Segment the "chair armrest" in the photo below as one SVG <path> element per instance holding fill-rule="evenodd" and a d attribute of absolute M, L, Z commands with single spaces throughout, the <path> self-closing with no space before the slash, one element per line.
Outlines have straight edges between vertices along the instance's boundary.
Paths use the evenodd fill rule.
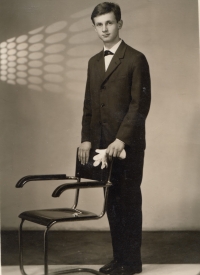
<path fill-rule="evenodd" d="M 15 187 L 18 188 L 22 188 L 27 182 L 32 181 L 37 181 L 54 180 L 61 180 L 72 179 L 76 180 L 79 178 L 72 176 L 66 176 L 66 174 L 50 174 L 48 175 L 32 175 L 26 176 L 20 179 L 17 183 Z"/>
<path fill-rule="evenodd" d="M 107 181 L 109 182 L 90 181 L 88 182 L 81 182 L 75 183 L 63 184 L 59 186 L 53 191 L 52 196 L 53 197 L 58 197 L 65 191 L 71 189 L 78 189 L 91 188 L 108 187 L 112 185 L 111 182 Z"/>

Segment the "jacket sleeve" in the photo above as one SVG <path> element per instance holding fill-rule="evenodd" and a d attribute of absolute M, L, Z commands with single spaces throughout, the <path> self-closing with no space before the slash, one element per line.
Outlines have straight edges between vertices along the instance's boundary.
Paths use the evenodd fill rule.
<path fill-rule="evenodd" d="M 144 127 L 145 121 L 149 111 L 151 98 L 150 76 L 148 62 L 143 54 L 139 54 L 134 61 L 132 65 L 132 76 L 131 95 L 131 99 L 128 110 L 121 124 L 116 137 L 121 140 L 126 144 L 130 146 L 133 140 L 133 137 L 137 135 L 136 131 L 142 127 Z"/>
<path fill-rule="evenodd" d="M 87 78 L 86 85 L 85 94 L 83 110 L 82 124 L 81 141 L 82 142 L 87 141 L 91 141 L 90 132 L 90 126 L 92 114 L 91 102 L 90 89 L 90 82 L 89 67 L 89 63 L 88 65 Z"/>

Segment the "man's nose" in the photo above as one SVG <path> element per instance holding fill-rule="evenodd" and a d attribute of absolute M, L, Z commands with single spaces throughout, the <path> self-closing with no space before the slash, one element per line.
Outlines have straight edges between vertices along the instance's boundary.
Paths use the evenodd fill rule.
<path fill-rule="evenodd" d="M 108 28 L 107 30 L 107 25 L 103 25 L 102 28 L 102 29 L 103 32 L 107 32 Z"/>

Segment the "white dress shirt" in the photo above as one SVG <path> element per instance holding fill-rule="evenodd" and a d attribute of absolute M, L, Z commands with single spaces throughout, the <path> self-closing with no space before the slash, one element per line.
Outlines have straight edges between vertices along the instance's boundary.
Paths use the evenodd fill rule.
<path fill-rule="evenodd" d="M 111 49 L 107 49 L 104 45 L 104 51 L 107 50 L 108 50 L 114 54 L 115 54 L 115 53 L 120 45 L 122 41 L 120 38 L 120 41 L 115 44 Z M 106 71 L 114 55 L 108 55 L 104 57 L 105 65 L 105 71 Z"/>

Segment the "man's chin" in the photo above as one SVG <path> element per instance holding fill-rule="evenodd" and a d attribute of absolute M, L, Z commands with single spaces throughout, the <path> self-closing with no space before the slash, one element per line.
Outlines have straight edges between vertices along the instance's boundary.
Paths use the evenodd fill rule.
<path fill-rule="evenodd" d="M 108 43 L 111 42 L 110 38 L 108 37 L 101 37 L 100 39 L 104 42 Z"/>

